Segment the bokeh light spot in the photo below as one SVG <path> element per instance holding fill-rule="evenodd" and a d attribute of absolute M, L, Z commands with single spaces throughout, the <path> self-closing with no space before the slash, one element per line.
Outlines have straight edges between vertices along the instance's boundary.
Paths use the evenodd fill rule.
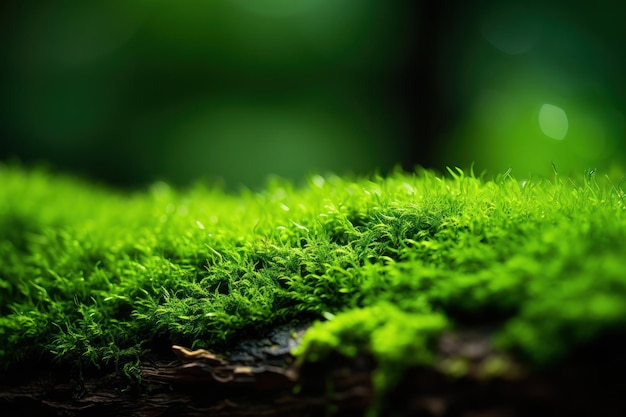
<path fill-rule="evenodd" d="M 567 134 L 569 126 L 569 123 L 566 112 L 561 108 L 554 105 L 545 103 L 541 107 L 539 111 L 539 124 L 542 131 L 548 137 L 558 140 L 563 140 Z"/>

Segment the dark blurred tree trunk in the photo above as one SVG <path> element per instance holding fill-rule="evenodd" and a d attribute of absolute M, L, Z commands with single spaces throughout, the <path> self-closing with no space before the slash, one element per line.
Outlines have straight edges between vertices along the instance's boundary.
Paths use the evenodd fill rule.
<path fill-rule="evenodd" d="M 407 121 L 406 143 L 404 144 L 402 165 L 407 169 L 412 169 L 416 164 L 428 167 L 435 165 L 435 153 L 438 139 L 444 134 L 446 126 L 446 119 L 441 91 L 442 75 L 439 69 L 440 62 L 442 33 L 445 29 L 446 25 L 452 23 L 445 17 L 451 13 L 452 6 L 449 1 L 416 1 L 407 3 L 408 14 L 415 28 L 410 56 L 396 89 L 401 96 L 400 101 L 404 103 Z"/>

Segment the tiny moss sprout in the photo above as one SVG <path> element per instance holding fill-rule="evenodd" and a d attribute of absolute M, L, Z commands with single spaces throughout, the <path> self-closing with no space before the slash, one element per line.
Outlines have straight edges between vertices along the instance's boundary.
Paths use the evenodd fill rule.
<path fill-rule="evenodd" d="M 609 332 L 626 332 L 626 274 L 626 218 L 623 185 L 619 174 L 602 175 L 593 170 L 576 177 L 514 179 L 510 172 L 490 180 L 456 169 L 443 176 L 424 170 L 413 173 L 395 172 L 385 177 L 355 178 L 313 176 L 301 189 L 283 180 L 271 180 L 262 191 L 231 193 L 201 184 L 183 191 L 159 182 L 144 192 L 127 193 L 101 188 L 42 170 L 0 165 L 0 366 L 4 369 L 17 368 L 29 361 L 48 361 L 67 366 L 114 369 L 138 383 L 141 359 L 161 342 L 218 351 L 235 338 L 287 323 L 314 321 L 295 352 L 300 361 L 323 361 L 332 351 L 346 356 L 369 355 L 376 359 L 375 385 L 381 392 L 393 386 L 408 367 L 432 364 L 436 359 L 436 339 L 441 332 L 485 320 L 498 326 L 493 341 L 499 349 L 536 366 L 554 363 L 575 347 Z"/>

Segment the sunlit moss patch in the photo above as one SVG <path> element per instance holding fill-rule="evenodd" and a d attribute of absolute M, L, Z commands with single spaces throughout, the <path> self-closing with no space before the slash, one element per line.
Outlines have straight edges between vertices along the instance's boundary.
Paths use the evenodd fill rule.
<path fill-rule="evenodd" d="M 626 332 L 626 276 L 623 269 L 626 256 L 626 208 L 619 176 L 588 172 L 579 178 L 515 179 L 508 175 L 487 180 L 452 170 L 445 177 L 426 171 L 368 178 L 311 177 L 307 186 L 298 188 L 286 182 L 272 181 L 261 192 L 243 191 L 235 194 L 200 185 L 181 191 L 158 182 L 145 192 L 132 193 L 109 190 L 37 170 L 0 166 L 0 363 L 5 370 L 33 360 L 98 368 L 109 367 L 132 376 L 136 363 L 163 343 L 225 351 L 234 339 L 290 322 L 314 322 L 296 353 L 302 361 L 320 361 L 332 351 L 349 356 L 368 353 L 379 365 L 378 382 L 383 386 L 409 366 L 431 364 L 436 356 L 434 339 L 444 330 L 485 322 L 499 327 L 493 343 L 530 364 L 543 365 L 557 361 L 573 348 L 608 332 Z"/>

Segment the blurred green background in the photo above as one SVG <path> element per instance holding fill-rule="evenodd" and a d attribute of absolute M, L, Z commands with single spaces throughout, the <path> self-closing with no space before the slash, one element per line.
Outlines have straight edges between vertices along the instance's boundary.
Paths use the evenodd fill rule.
<path fill-rule="evenodd" d="M 435 168 L 471 166 L 494 174 L 511 168 L 516 176 L 549 174 L 552 162 L 563 172 L 607 167 L 624 162 L 626 48 L 625 5 L 617 1 L 541 1 L 311 0 L 55 0 L 23 0 L 0 5 L 0 160 L 18 160 L 26 164 L 45 163 L 55 168 L 121 186 L 139 186 L 161 179 L 180 185 L 199 179 L 225 182 L 228 187 L 260 187 L 271 174 L 299 181 L 311 173 L 360 174 L 418 165 Z"/>

